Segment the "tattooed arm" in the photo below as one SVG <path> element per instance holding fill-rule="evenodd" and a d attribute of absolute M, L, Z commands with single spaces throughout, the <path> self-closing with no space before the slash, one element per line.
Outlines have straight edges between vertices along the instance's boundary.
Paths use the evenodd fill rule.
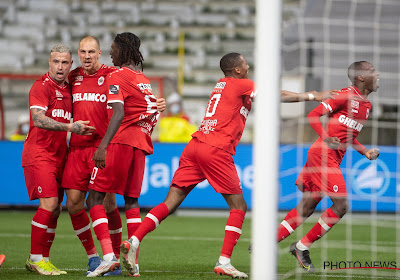
<path fill-rule="evenodd" d="M 34 126 L 40 128 L 47 130 L 56 131 L 70 131 L 73 133 L 81 135 L 91 135 L 95 128 L 92 126 L 88 126 L 89 121 L 82 121 L 80 120 L 73 123 L 64 123 L 58 122 L 46 116 L 45 115 L 45 110 L 37 108 L 33 108 L 30 110 Z"/>

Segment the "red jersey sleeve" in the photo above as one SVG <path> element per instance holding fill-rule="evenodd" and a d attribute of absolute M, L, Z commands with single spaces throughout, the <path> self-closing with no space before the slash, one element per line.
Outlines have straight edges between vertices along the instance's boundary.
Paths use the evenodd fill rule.
<path fill-rule="evenodd" d="M 46 89 L 43 87 L 41 82 L 37 80 L 33 85 L 30 91 L 29 98 L 29 107 L 30 109 L 34 108 L 38 108 L 47 111 L 49 104 L 49 99 L 47 95 Z"/>
<path fill-rule="evenodd" d="M 109 89 L 107 97 L 107 103 L 112 103 L 119 102 L 123 104 L 124 104 L 124 94 L 123 90 L 120 86 L 121 81 L 119 80 L 118 75 L 113 75 L 113 73 L 111 73 L 106 80 L 107 80 L 107 84 Z"/>
<path fill-rule="evenodd" d="M 318 106 L 309 113 L 307 117 L 309 122 L 311 126 L 321 138 L 323 141 L 328 137 L 330 137 L 324 128 L 320 120 L 321 116 L 326 115 L 330 115 L 339 110 L 347 104 L 347 98 L 346 93 L 342 93 L 341 93 L 333 99 L 329 99 L 325 100 Z"/>
<path fill-rule="evenodd" d="M 240 95 L 245 95 L 251 97 L 249 98 L 254 98 L 256 95 L 256 91 L 255 84 L 252 80 L 248 79 L 238 79 L 237 82 L 240 83 L 240 88 L 241 90 L 239 92 Z"/>

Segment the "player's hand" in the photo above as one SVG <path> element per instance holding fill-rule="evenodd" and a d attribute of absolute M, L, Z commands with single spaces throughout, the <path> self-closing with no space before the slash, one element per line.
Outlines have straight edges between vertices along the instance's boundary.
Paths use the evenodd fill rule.
<path fill-rule="evenodd" d="M 157 98 L 156 103 L 157 107 L 157 111 L 162 112 L 166 109 L 166 102 L 164 98 Z"/>
<path fill-rule="evenodd" d="M 338 148 L 340 144 L 340 139 L 337 137 L 327 137 L 324 141 L 328 146 L 329 148 L 334 149 L 338 149 Z"/>
<path fill-rule="evenodd" d="M 92 134 L 96 128 L 92 126 L 88 126 L 88 123 L 89 125 L 90 121 L 84 121 L 80 120 L 71 124 L 71 129 L 69 130 L 73 133 L 80 135 L 92 135 Z"/>
<path fill-rule="evenodd" d="M 103 148 L 99 147 L 98 148 L 95 152 L 92 158 L 95 162 L 95 166 L 100 169 L 102 169 L 106 167 L 106 162 L 107 150 Z"/>
<path fill-rule="evenodd" d="M 322 101 L 329 98 L 330 99 L 335 99 L 335 96 L 339 94 L 337 93 L 341 91 L 339 90 L 329 90 L 327 91 L 316 92 L 312 92 L 314 95 L 315 101 L 321 102 Z"/>
<path fill-rule="evenodd" d="M 373 148 L 371 149 L 370 149 L 364 152 L 364 155 L 370 160 L 376 160 L 379 156 L 379 149 L 377 148 Z"/>

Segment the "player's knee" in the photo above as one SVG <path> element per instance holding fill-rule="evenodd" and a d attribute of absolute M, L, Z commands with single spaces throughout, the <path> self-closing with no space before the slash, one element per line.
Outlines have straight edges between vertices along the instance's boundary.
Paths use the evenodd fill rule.
<path fill-rule="evenodd" d="M 340 218 L 344 216 L 348 210 L 349 209 L 349 205 L 347 199 L 342 199 L 340 200 L 334 201 L 333 206 L 332 204 L 332 209 Z"/>
<path fill-rule="evenodd" d="M 67 198 L 66 205 L 69 213 L 71 214 L 75 214 L 79 213 L 84 207 L 84 204 L 85 200 L 83 199 L 79 199 Z"/>

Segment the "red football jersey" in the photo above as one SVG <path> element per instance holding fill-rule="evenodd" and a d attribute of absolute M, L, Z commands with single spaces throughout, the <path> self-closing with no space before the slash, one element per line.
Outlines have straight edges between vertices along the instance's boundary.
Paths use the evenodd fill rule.
<path fill-rule="evenodd" d="M 327 152 L 327 156 L 338 161 L 340 163 L 346 151 L 347 146 L 355 140 L 369 116 L 371 108 L 371 104 L 367 98 L 361 94 L 357 88 L 352 86 L 341 90 L 338 96 L 335 96 L 335 99 L 328 99 L 323 102 L 312 111 L 319 111 L 328 116 L 326 133 L 328 137 L 338 137 L 341 144 L 337 150 L 330 149 L 320 137 L 310 148 L 309 153 L 320 155 Z M 322 151 L 322 147 L 327 150 Z M 314 121 L 320 121 L 319 119 Z"/>
<path fill-rule="evenodd" d="M 90 121 L 89 125 L 96 128 L 92 135 L 86 136 L 71 134 L 70 146 L 98 146 L 100 143 L 107 129 L 108 124 L 107 103 L 107 96 L 108 88 L 105 80 L 108 74 L 118 69 L 117 68 L 104 65 L 104 63 L 96 73 L 89 75 L 84 73 L 84 69 L 82 67 L 78 67 L 69 73 L 69 80 L 72 89 L 73 103 L 73 117 L 74 121 L 81 120 L 88 120 Z"/>
<path fill-rule="evenodd" d="M 236 147 L 242 135 L 245 125 L 246 120 L 251 109 L 251 100 L 255 95 L 255 85 L 253 81 L 249 79 L 238 79 L 229 77 L 220 79 L 216 85 L 211 95 L 205 114 L 205 116 L 198 131 L 192 135 L 202 142 L 222 149 L 234 155 Z"/>
<path fill-rule="evenodd" d="M 149 81 L 142 72 L 133 70 L 127 67 L 123 67 L 118 70 L 110 74 L 107 79 L 107 83 L 109 87 L 108 98 L 108 103 L 121 102 L 124 106 L 124 111 L 125 115 L 123 119 L 120 127 L 110 143 L 126 144 L 142 150 L 149 154 L 153 153 L 153 148 L 151 138 L 151 134 L 160 114 L 157 110 L 156 98 L 153 94 L 151 86 Z M 109 119 L 112 115 L 112 110 L 109 110 Z"/>
<path fill-rule="evenodd" d="M 22 166 L 37 164 L 41 161 L 45 161 L 50 162 L 57 166 L 63 165 L 67 155 L 67 143 L 66 141 L 67 131 L 51 131 L 35 127 L 31 116 L 29 132 L 24 144 L 22 155 Z M 48 72 L 34 83 L 29 93 L 29 105 L 30 109 L 35 108 L 39 108 L 46 111 L 45 115 L 50 118 L 63 123 L 70 123 L 72 108 L 71 92 L 68 84 L 62 86 L 51 79 Z"/>

